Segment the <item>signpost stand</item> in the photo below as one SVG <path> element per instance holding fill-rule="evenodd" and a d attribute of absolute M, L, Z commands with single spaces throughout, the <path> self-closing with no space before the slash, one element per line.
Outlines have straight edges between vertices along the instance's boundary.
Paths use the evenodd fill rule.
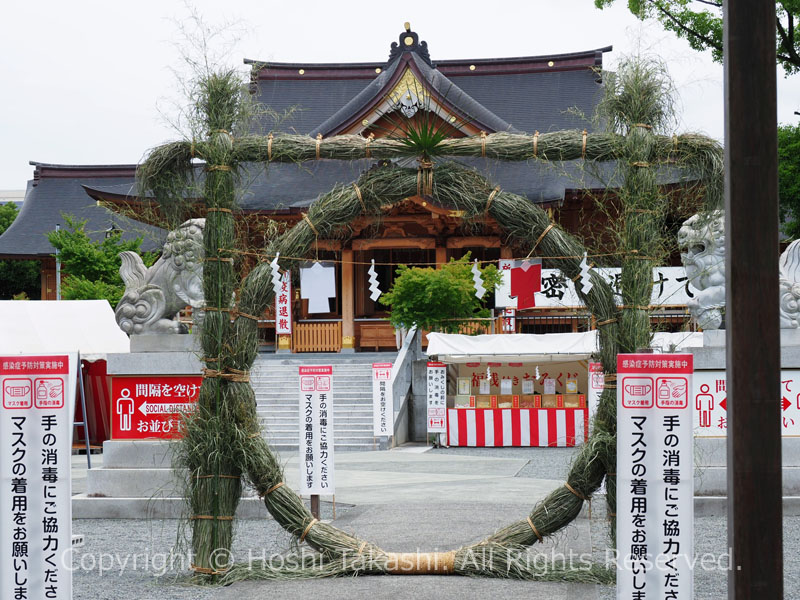
<path fill-rule="evenodd" d="M 70 467 L 77 369 L 76 354 L 8 356 L 0 357 L 0 490 L 0 531 L 4 532 L 3 544 L 0 548 L 0 598 L 38 598 L 69 599 L 72 595 L 71 549 L 73 542 L 71 532 L 71 480 Z"/>
<path fill-rule="evenodd" d="M 446 402 L 447 386 L 447 364 L 432 361 L 427 363 L 427 434 L 433 433 L 438 434 L 440 438 L 446 434 L 447 414 Z"/>
<path fill-rule="evenodd" d="M 300 495 L 309 494 L 311 502 L 311 513 L 315 518 L 320 519 L 320 494 L 332 495 L 335 491 L 334 478 L 334 404 L 332 380 L 332 366 L 299 366 L 299 398 L 300 420 L 299 443 Z"/>
<path fill-rule="evenodd" d="M 618 385 L 617 392 L 617 439 L 620 450 L 617 454 L 617 545 L 618 551 L 617 598 L 693 598 L 693 467 L 693 406 L 690 402 L 693 354 L 619 354 L 617 360 Z"/>

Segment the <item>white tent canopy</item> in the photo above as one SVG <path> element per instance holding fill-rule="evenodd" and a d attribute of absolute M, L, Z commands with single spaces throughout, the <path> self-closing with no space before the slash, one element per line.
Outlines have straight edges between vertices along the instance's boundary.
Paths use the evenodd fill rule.
<path fill-rule="evenodd" d="M 113 311 L 107 300 L 36 301 L 0 301 L 0 353 L 7 355 L 36 354 L 63 352 L 80 352 L 82 359 L 95 360 L 103 358 L 109 353 L 126 353 L 130 351 L 129 338 L 117 325 Z"/>
<path fill-rule="evenodd" d="M 431 333 L 427 335 L 428 341 L 427 355 L 434 356 L 444 362 L 453 363 L 521 360 L 541 363 L 585 360 L 598 350 L 596 330 L 576 333 L 473 335 Z M 673 351 L 695 346 L 702 346 L 702 333 L 655 333 L 652 347 L 658 351 Z"/>

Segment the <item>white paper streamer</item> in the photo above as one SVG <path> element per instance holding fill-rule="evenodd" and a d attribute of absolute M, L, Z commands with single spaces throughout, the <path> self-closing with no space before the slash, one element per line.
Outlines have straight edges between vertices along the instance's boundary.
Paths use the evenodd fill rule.
<path fill-rule="evenodd" d="M 275 258 L 271 261 L 270 266 L 272 274 L 272 280 L 274 295 L 278 297 L 281 287 L 281 279 L 280 268 L 278 263 L 278 259 L 280 254 L 281 253 L 277 252 Z"/>
<path fill-rule="evenodd" d="M 476 292 L 475 292 L 478 299 L 482 298 L 486 292 L 486 290 L 482 283 L 481 274 L 478 265 L 477 259 L 475 259 L 472 268 L 473 279 L 475 287 Z"/>
<path fill-rule="evenodd" d="M 587 258 L 587 254 L 588 253 L 584 252 L 583 258 L 580 264 L 581 269 L 580 271 L 581 279 L 582 291 L 584 295 L 589 293 L 593 287 L 590 275 L 590 268 L 588 264 Z"/>
<path fill-rule="evenodd" d="M 368 271 L 369 277 L 369 289 L 371 293 L 370 297 L 372 301 L 377 301 L 382 293 L 379 288 L 379 284 L 377 274 L 375 270 L 375 261 L 373 258 L 371 261 L 371 265 Z"/>

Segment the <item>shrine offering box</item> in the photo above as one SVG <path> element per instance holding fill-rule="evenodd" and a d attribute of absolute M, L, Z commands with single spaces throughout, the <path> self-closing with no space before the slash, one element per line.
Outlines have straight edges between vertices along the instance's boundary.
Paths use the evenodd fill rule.
<path fill-rule="evenodd" d="M 491 395 L 478 395 L 474 398 L 476 398 L 476 408 L 491 408 Z"/>
<path fill-rule="evenodd" d="M 581 394 L 564 394 L 563 397 L 563 403 L 564 407 L 572 408 L 585 407 L 586 405 L 585 395 Z"/>
<path fill-rule="evenodd" d="M 498 397 L 498 403 L 497 408 L 513 408 L 513 400 L 514 396 L 509 394 L 503 394 Z"/>
<path fill-rule="evenodd" d="M 542 402 L 541 406 L 545 408 L 554 408 L 558 407 L 558 399 L 559 395 L 555 394 L 544 394 L 540 397 L 542 398 Z"/>
<path fill-rule="evenodd" d="M 470 400 L 471 396 L 467 395 L 455 395 L 454 398 L 454 408 L 470 408 Z"/>

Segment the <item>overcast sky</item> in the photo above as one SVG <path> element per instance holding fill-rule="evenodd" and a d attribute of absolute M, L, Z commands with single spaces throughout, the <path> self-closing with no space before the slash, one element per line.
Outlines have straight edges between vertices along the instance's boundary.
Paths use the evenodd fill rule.
<path fill-rule="evenodd" d="M 0 189 L 23 189 L 33 173 L 29 161 L 69 164 L 136 163 L 150 147 L 177 137 L 162 115 L 179 95 L 173 68 L 186 72 L 180 60 L 178 25 L 190 12 L 183 3 L 166 0 L 139 0 L 125 3 L 102 0 L 12 2 L 3 7 L 3 32 L 0 38 L 2 97 L 0 115 Z M 579 51 L 613 44 L 613 52 L 605 55 L 605 66 L 612 69 L 622 55 L 638 52 L 656 54 L 666 61 L 680 94 L 681 131 L 696 131 L 723 139 L 722 67 L 710 61 L 710 53 L 698 53 L 655 24 L 642 24 L 628 13 L 625 0 L 600 12 L 591 0 L 443 1 L 420 3 L 299 0 L 292 2 L 229 0 L 222 2 L 202 1 L 191 3 L 210 26 L 238 20 L 239 39 L 228 53 L 227 64 L 244 69 L 242 58 L 291 62 L 331 62 L 386 61 L 391 42 L 396 41 L 405 20 L 427 41 L 432 59 L 482 58 L 536 55 Z M 787 79 L 778 72 L 779 121 L 797 124 L 793 110 L 800 110 L 800 75 Z"/>

